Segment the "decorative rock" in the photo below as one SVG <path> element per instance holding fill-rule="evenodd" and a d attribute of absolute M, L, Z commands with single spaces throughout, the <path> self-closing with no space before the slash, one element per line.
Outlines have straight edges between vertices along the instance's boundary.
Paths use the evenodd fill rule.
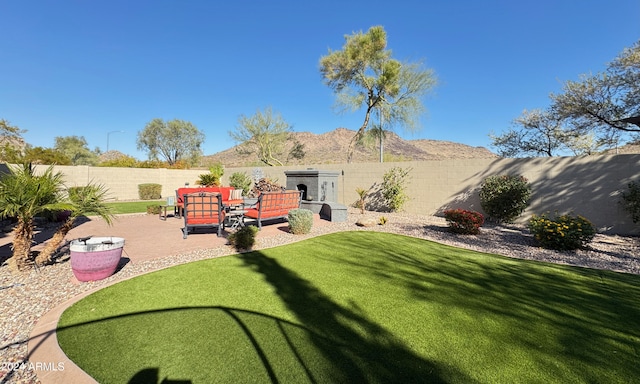
<path fill-rule="evenodd" d="M 360 218 L 356 223 L 356 225 L 363 227 L 370 227 L 377 226 L 377 224 L 378 224 L 376 220 L 372 218 Z"/>

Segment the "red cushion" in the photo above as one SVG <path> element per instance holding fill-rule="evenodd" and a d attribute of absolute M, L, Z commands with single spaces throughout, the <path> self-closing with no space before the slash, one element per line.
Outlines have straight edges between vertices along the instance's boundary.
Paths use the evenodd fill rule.
<path fill-rule="evenodd" d="M 229 199 L 231 192 L 229 192 L 235 188 L 232 187 L 185 187 L 181 188 L 178 188 L 177 193 L 177 203 L 183 203 L 183 196 L 186 194 L 201 192 L 220 193 L 222 201 L 226 203 Z"/>
<path fill-rule="evenodd" d="M 278 209 L 280 210 L 276 210 L 264 212 L 263 211 L 261 217 L 263 218 L 276 217 L 283 216 L 287 216 L 288 214 L 288 210 L 286 209 Z"/>
<path fill-rule="evenodd" d="M 279 217 L 283 216 L 287 216 L 289 210 L 285 209 L 280 209 L 278 210 L 268 211 L 264 211 L 262 212 L 260 217 L 263 218 Z M 256 219 L 258 218 L 259 210 L 257 209 L 251 208 L 253 209 L 248 209 L 246 213 L 245 212 L 245 217 L 253 218 Z"/>
<path fill-rule="evenodd" d="M 190 217 L 186 218 L 187 224 L 190 225 L 202 225 L 217 224 L 221 223 L 218 221 L 217 214 L 216 217 Z"/>
<path fill-rule="evenodd" d="M 247 217 L 257 219 L 258 217 L 258 213 L 259 213 L 258 209 L 252 208 L 246 210 L 245 217 Z"/>

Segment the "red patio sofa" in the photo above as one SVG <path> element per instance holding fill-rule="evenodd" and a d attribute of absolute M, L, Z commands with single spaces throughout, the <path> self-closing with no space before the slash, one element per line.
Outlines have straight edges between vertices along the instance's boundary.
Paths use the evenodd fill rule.
<path fill-rule="evenodd" d="M 302 191 L 296 190 L 289 190 L 281 192 L 264 192 L 259 195 L 257 203 L 250 207 L 245 208 L 245 212 L 244 217 L 256 220 L 258 224 L 258 228 L 262 229 L 262 222 L 267 220 L 284 219 L 288 219 L 288 214 L 291 209 L 296 209 L 300 207 Z"/>
<path fill-rule="evenodd" d="M 222 203 L 225 207 L 238 206 L 242 205 L 244 201 L 242 198 L 236 199 L 231 199 L 231 191 L 236 189 L 233 187 L 184 187 L 176 189 L 176 203 L 178 215 L 182 214 L 184 205 L 183 196 L 187 194 L 200 193 L 198 192 L 214 193 L 218 193 L 221 195 Z"/>

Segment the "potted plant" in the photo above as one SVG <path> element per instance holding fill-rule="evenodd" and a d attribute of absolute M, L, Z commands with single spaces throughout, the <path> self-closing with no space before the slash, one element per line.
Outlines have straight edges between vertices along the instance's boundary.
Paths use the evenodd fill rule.
<path fill-rule="evenodd" d="M 70 245 L 70 252 L 72 272 L 79 281 L 94 281 L 103 279 L 112 275 L 115 271 L 119 263 L 125 242 L 125 238 L 115 237 L 89 237 L 73 240 Z"/>

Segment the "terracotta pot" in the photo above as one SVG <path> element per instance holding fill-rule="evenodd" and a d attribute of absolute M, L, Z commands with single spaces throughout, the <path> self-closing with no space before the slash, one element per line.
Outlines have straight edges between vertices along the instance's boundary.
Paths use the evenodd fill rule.
<path fill-rule="evenodd" d="M 91 237 L 81 239 L 73 240 L 70 245 L 70 253 L 72 272 L 79 281 L 94 281 L 103 279 L 112 275 L 115 271 L 120 260 L 125 241 L 124 238 L 116 237 Z"/>

